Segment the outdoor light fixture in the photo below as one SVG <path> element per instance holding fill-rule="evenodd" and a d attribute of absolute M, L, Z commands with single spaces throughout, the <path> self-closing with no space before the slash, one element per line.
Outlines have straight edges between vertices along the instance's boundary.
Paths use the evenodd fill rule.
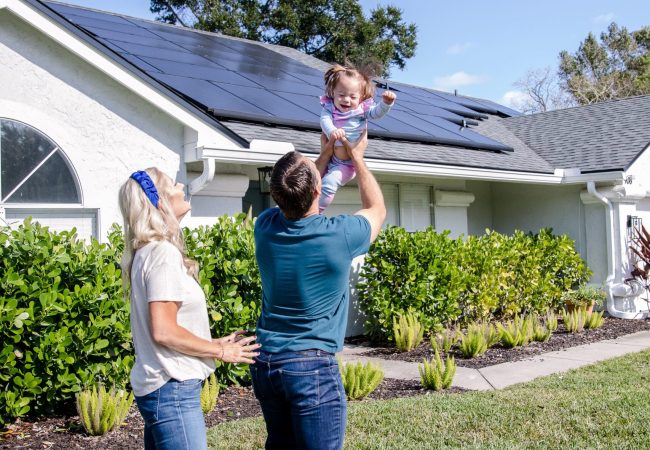
<path fill-rule="evenodd" d="M 260 193 L 265 194 L 270 194 L 270 182 L 271 174 L 273 167 L 267 166 L 258 168 L 259 186 Z"/>

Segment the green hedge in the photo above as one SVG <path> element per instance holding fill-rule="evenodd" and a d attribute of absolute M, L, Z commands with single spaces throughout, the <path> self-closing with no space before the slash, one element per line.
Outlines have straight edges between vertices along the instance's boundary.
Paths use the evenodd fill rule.
<path fill-rule="evenodd" d="M 72 406 L 75 393 L 82 387 L 100 382 L 122 386 L 127 383 L 134 356 L 129 325 L 129 301 L 124 299 L 119 264 L 123 247 L 123 236 L 117 226 L 109 234 L 109 244 L 79 240 L 75 231 L 56 233 L 27 219 L 16 231 L 0 227 L 0 340 L 2 344 L 0 355 L 0 425 L 22 415 L 47 415 Z M 222 336 L 234 330 L 254 328 L 259 312 L 261 297 L 261 286 L 254 254 L 253 221 L 243 214 L 236 217 L 221 217 L 214 226 L 185 231 L 189 255 L 201 264 L 200 282 L 207 296 L 213 336 Z M 246 367 L 220 363 L 217 372 L 221 383 L 237 382 L 248 378 Z"/>
<path fill-rule="evenodd" d="M 478 319 L 504 318 L 527 312 L 541 312 L 559 307 L 562 292 L 587 280 L 591 273 L 575 249 L 573 241 L 568 236 L 554 236 L 545 228 L 535 235 L 516 232 L 510 236 L 488 231 L 483 236 L 451 239 L 447 232 L 437 233 L 432 228 L 410 234 L 401 228 L 389 227 L 380 234 L 367 255 L 360 277 L 363 281 L 358 287 L 360 309 L 368 316 L 365 324 L 369 337 L 375 340 L 391 339 L 393 318 L 410 310 L 414 311 L 421 323 L 430 331 L 455 323 L 465 324 Z"/>
<path fill-rule="evenodd" d="M 255 255 L 253 228 L 254 221 L 243 213 L 234 217 L 222 216 L 214 226 L 202 226 L 192 230 L 184 229 L 188 255 L 200 264 L 199 280 L 207 298 L 212 333 L 213 337 L 220 337 L 240 329 L 254 329 L 260 312 L 262 292 L 261 281 Z M 248 381 L 250 374 L 246 365 L 235 365 L 217 362 L 217 375 L 221 383 Z"/>
<path fill-rule="evenodd" d="M 119 263 L 120 256 L 111 246 L 93 241 L 87 243 L 78 239 L 75 231 L 54 233 L 28 219 L 16 230 L 0 229 L 0 340 L 3 348 L 0 354 L 0 424 L 26 413 L 42 415 L 58 412 L 70 402 L 80 387 L 102 380 L 109 384 L 125 384 L 133 358 L 130 337 L 128 304 L 123 301 Z"/>
<path fill-rule="evenodd" d="M 119 261 L 123 248 L 123 238 L 119 227 L 112 228 L 108 244 L 78 240 L 76 231 L 55 233 L 27 219 L 16 231 L 0 227 L 0 384 L 0 425 L 22 415 L 46 415 L 71 405 L 75 394 L 80 388 L 100 382 L 121 386 L 127 383 L 133 355 L 129 325 L 129 302 L 123 298 Z M 490 317 L 506 317 L 520 312 L 541 311 L 557 306 L 563 291 L 587 279 L 589 272 L 566 236 L 554 237 L 545 229 L 535 236 L 516 232 L 512 237 L 489 232 L 484 236 L 453 240 L 445 233 L 439 234 L 430 229 L 412 234 L 393 226 L 382 232 L 367 257 L 359 287 L 361 308 L 369 317 L 367 324 L 371 337 L 384 339 L 389 335 L 394 315 L 412 309 L 427 329 L 432 330 L 441 325 Z M 199 281 L 206 294 L 213 336 L 223 336 L 235 330 L 254 328 L 260 310 L 261 284 L 254 253 L 253 219 L 243 214 L 234 217 L 222 216 L 214 226 L 184 230 L 189 256 L 200 263 Z M 239 382 L 248 378 L 246 367 L 220 363 L 217 372 L 220 383 Z"/>

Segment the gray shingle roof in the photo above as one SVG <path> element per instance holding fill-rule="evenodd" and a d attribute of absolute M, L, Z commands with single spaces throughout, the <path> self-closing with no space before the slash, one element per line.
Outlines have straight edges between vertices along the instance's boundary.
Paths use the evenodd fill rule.
<path fill-rule="evenodd" d="M 597 172 L 615 170 L 626 170 L 650 143 L 650 94 L 578 107 L 504 119 L 504 125 L 532 149 L 556 168 L 580 168 L 582 172 Z"/>
<path fill-rule="evenodd" d="M 370 159 L 381 159 L 423 163 L 503 170 L 542 173 L 553 173 L 553 167 L 551 166 L 512 134 L 503 124 L 503 119 L 492 115 L 489 119 L 481 121 L 478 127 L 480 133 L 514 147 L 514 152 L 503 153 L 457 148 L 448 146 L 386 140 L 382 139 L 371 139 L 365 156 Z M 221 121 L 224 125 L 240 136 L 249 141 L 257 139 L 291 142 L 297 150 L 307 153 L 317 153 L 320 145 L 320 132 L 294 129 L 283 127 L 273 127 L 260 124 L 229 121 Z"/>

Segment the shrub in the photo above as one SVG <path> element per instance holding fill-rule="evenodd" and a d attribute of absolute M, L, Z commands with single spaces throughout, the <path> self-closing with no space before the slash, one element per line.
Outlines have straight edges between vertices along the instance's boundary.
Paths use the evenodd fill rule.
<path fill-rule="evenodd" d="M 342 363 L 339 359 L 339 368 L 345 391 L 349 400 L 358 400 L 364 398 L 376 389 L 383 380 L 384 374 L 382 369 L 369 362 L 364 365 L 360 362 L 356 363 Z"/>
<path fill-rule="evenodd" d="M 447 232 L 438 234 L 430 228 L 424 231 L 410 233 L 400 227 L 389 227 L 381 232 L 365 259 L 361 271 L 360 282 L 357 286 L 360 308 L 368 318 L 365 324 L 368 335 L 372 341 L 392 339 L 392 327 L 394 319 L 410 310 L 416 311 L 425 330 L 434 330 L 442 324 L 451 322 L 460 315 L 457 297 L 465 287 L 463 271 L 454 262 L 458 243 L 449 238 Z"/>
<path fill-rule="evenodd" d="M 392 325 L 394 318 L 410 310 L 415 312 L 426 330 L 433 331 L 452 323 L 467 324 L 480 320 L 506 319 L 519 314 L 544 313 L 560 306 L 562 293 L 574 286 L 585 282 L 591 273 L 575 250 L 573 241 L 566 236 L 554 236 L 546 228 L 534 235 L 517 231 L 511 237 L 490 231 L 479 237 L 470 236 L 465 239 L 450 239 L 447 232 L 437 233 L 432 229 L 409 234 L 401 228 L 391 227 L 383 231 L 373 244 L 362 268 L 361 283 L 357 284 L 360 307 L 367 317 L 365 324 L 370 340 L 392 339 Z"/>
<path fill-rule="evenodd" d="M 199 282 L 205 292 L 212 333 L 213 336 L 223 336 L 240 329 L 254 329 L 260 313 L 261 303 L 261 281 L 256 260 L 253 231 L 254 223 L 251 217 L 243 213 L 232 217 L 224 215 L 212 226 L 201 226 L 192 230 L 185 228 L 184 233 L 188 256 L 200 264 Z M 247 366 L 230 364 L 217 361 L 217 378 L 222 384 L 237 383 L 249 380 L 249 372 Z"/>
<path fill-rule="evenodd" d="M 486 351 L 488 347 L 483 327 L 476 324 L 471 324 L 468 328 L 466 333 L 460 339 L 459 348 L 464 358 L 472 358 L 482 354 Z"/>
<path fill-rule="evenodd" d="M 200 401 L 202 410 L 204 414 L 208 414 L 214 409 L 216 405 L 219 392 L 219 385 L 216 378 L 215 374 L 211 373 L 208 379 L 205 380 L 203 384 L 200 396 Z"/>
<path fill-rule="evenodd" d="M 422 342 L 424 330 L 420 323 L 413 313 L 409 312 L 407 315 L 399 315 L 399 319 L 394 318 L 393 330 L 396 347 L 401 351 L 409 351 L 417 347 Z"/>
<path fill-rule="evenodd" d="M 95 387 L 90 390 L 83 390 L 77 394 L 76 400 L 77 410 L 82 424 L 87 433 L 93 436 L 102 435 L 120 426 L 124 420 L 133 402 L 134 397 L 132 393 L 127 393 L 123 390 L 116 391 L 114 387 L 108 393 L 101 383 L 98 388 Z"/>
<path fill-rule="evenodd" d="M 432 389 L 436 391 L 449 388 L 452 384 L 456 369 L 454 358 L 447 356 L 445 363 L 443 363 L 437 348 L 435 350 L 435 356 L 429 361 L 423 358 L 423 363 L 418 366 L 422 385 L 427 389 Z"/>
<path fill-rule="evenodd" d="M 92 385 L 98 380 L 117 385 L 125 386 L 133 359 L 133 350 L 130 343 L 129 304 L 123 299 L 121 276 L 119 265 L 120 255 L 112 246 L 92 240 L 85 242 L 78 239 L 76 231 L 55 233 L 28 219 L 15 230 L 0 227 L 0 339 L 3 347 L 0 353 L 0 423 L 6 423 L 14 418 L 27 414 L 43 415 L 74 408 L 75 393 L 84 385 Z"/>

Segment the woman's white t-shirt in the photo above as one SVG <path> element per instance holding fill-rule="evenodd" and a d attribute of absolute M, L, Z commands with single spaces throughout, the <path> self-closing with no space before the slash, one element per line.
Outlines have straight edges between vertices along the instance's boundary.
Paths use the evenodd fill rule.
<path fill-rule="evenodd" d="M 159 388 L 172 378 L 181 381 L 192 379 L 206 379 L 215 369 L 214 359 L 202 358 L 187 355 L 157 344 L 152 340 L 150 324 L 149 301 L 172 301 L 181 303 L 177 316 L 177 323 L 197 336 L 207 340 L 211 339 L 206 302 L 204 293 L 195 279 L 187 273 L 180 251 L 168 241 L 156 241 L 148 244 L 136 251 L 131 270 L 131 328 L 136 357 L 130 376 L 131 385 L 136 396 L 144 396 Z"/>

